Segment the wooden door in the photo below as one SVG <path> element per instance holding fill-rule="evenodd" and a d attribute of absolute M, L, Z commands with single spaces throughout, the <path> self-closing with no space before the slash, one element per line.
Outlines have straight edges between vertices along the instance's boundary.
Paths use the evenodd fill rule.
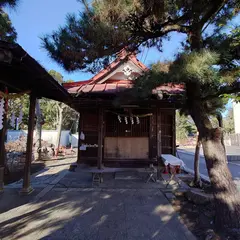
<path fill-rule="evenodd" d="M 149 145 L 149 138 L 147 137 L 106 137 L 104 141 L 104 158 L 107 159 L 148 159 Z"/>
<path fill-rule="evenodd" d="M 175 135 L 175 110 L 163 110 L 165 111 L 160 111 L 160 125 L 161 123 L 160 129 L 160 133 L 161 151 L 162 154 L 171 154 L 175 155 L 176 146 Z"/>

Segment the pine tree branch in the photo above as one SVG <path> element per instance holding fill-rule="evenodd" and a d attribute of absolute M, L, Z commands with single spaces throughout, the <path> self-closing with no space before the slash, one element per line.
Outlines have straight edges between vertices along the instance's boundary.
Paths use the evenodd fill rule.
<path fill-rule="evenodd" d="M 213 3 L 213 5 L 211 9 L 207 12 L 206 13 L 201 19 L 199 23 L 202 26 L 207 22 L 212 20 L 220 11 L 223 7 L 228 1 L 229 0 L 215 0 Z"/>
<path fill-rule="evenodd" d="M 148 41 L 146 40 L 162 37 L 171 32 L 176 31 L 184 33 L 186 33 L 189 31 L 190 27 L 186 25 L 184 25 L 189 17 L 191 13 L 187 12 L 187 13 L 180 17 L 175 19 L 170 19 L 170 18 L 165 22 L 161 24 L 157 24 L 157 23 L 152 26 L 151 26 L 150 30 L 146 29 L 143 25 L 144 25 L 145 17 L 147 17 L 148 16 L 140 17 L 136 18 L 138 19 L 134 19 L 130 18 L 130 21 L 134 20 L 134 24 L 131 29 L 133 29 L 132 34 L 137 37 L 143 37 L 143 42 Z"/>
<path fill-rule="evenodd" d="M 240 82 L 236 82 L 230 86 L 229 85 L 227 86 L 222 86 L 217 93 L 209 95 L 201 99 L 203 101 L 205 101 L 220 97 L 221 95 L 228 94 L 233 94 L 240 93 Z"/>

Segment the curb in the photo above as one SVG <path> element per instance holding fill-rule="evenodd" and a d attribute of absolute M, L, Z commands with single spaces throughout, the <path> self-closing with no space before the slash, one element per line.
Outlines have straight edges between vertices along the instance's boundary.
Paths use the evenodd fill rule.
<path fill-rule="evenodd" d="M 202 179 L 205 181 L 210 183 L 210 181 L 209 177 L 200 173 L 201 180 Z M 190 169 L 186 167 L 184 167 L 183 170 L 192 175 L 194 175 L 194 170 Z"/>
<path fill-rule="evenodd" d="M 232 162 L 236 161 L 240 161 L 240 155 L 235 155 L 227 154 L 227 159 L 230 163 L 230 161 Z M 195 155 L 195 153 L 180 149 L 178 149 L 177 152 L 180 153 L 181 153 L 193 156 Z M 204 158 L 204 155 L 200 154 L 200 158 Z"/>
<path fill-rule="evenodd" d="M 52 190 L 57 183 L 63 178 L 65 177 L 65 176 L 68 172 L 68 170 L 66 169 L 62 171 L 52 182 L 39 193 L 35 196 L 33 200 L 29 202 L 36 202 L 45 196 L 48 192 Z"/>
<path fill-rule="evenodd" d="M 193 156 L 195 155 L 195 153 L 186 151 L 184 150 L 178 149 L 177 152 L 180 153 L 181 153 Z M 201 153 L 200 156 L 199 154 L 200 158 L 204 158 L 204 157 Z"/>

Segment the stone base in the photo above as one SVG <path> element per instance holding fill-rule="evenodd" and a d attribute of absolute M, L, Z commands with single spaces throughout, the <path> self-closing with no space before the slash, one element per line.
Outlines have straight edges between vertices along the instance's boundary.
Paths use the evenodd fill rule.
<path fill-rule="evenodd" d="M 27 195 L 31 194 L 34 190 L 31 186 L 27 188 L 22 188 L 19 192 L 20 195 Z"/>
<path fill-rule="evenodd" d="M 202 189 L 193 188 L 189 190 L 185 193 L 186 198 L 190 201 L 194 202 L 197 205 L 203 205 L 209 203 L 213 201 L 213 195 L 211 194 L 206 193 L 201 190 Z"/>

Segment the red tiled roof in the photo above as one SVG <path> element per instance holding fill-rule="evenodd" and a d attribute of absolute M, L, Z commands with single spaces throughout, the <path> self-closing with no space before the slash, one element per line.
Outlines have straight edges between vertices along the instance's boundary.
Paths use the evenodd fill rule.
<path fill-rule="evenodd" d="M 123 60 L 127 57 L 129 57 L 126 59 L 130 60 L 136 65 L 143 71 L 147 71 L 148 69 L 143 63 L 138 60 L 135 54 L 130 54 L 132 55 L 127 56 L 127 54 L 119 54 L 118 58 L 114 61 L 106 68 L 103 69 L 98 73 L 90 79 L 91 83 L 96 83 L 104 77 L 109 73 L 115 69 L 118 65 L 120 65 Z"/>
<path fill-rule="evenodd" d="M 62 84 L 64 88 L 68 90 L 74 87 L 78 87 L 78 88 L 84 84 L 86 84 L 90 82 L 90 80 L 83 80 L 85 81 L 72 82 L 64 83 Z"/>
<path fill-rule="evenodd" d="M 103 83 L 99 83 L 100 80 L 104 78 L 108 74 L 114 70 L 120 65 L 122 64 L 123 60 L 130 60 L 136 65 L 143 71 L 147 71 L 149 69 L 145 65 L 138 60 L 135 54 L 127 55 L 127 54 L 124 48 L 118 55 L 117 59 L 111 63 L 108 67 L 102 70 L 97 74 L 89 80 L 70 83 L 64 83 L 63 85 L 68 91 L 68 92 L 72 94 L 77 93 L 105 93 L 103 94 L 112 93 L 117 93 L 133 87 L 134 82 L 131 80 L 126 80 L 108 79 Z M 180 84 L 167 84 L 160 86 L 153 90 L 153 95 L 159 90 L 172 94 L 180 93 L 184 91 L 184 86 Z"/>
<path fill-rule="evenodd" d="M 117 82 L 98 84 L 100 83 L 90 84 L 86 84 L 82 83 L 80 86 L 69 88 L 68 91 L 73 94 L 74 93 L 101 93 L 105 94 L 110 93 L 117 93 L 123 91 L 127 89 L 133 88 L 133 84 L 131 81 L 127 80 L 122 80 Z M 168 93 L 173 94 L 180 93 L 184 92 L 184 86 L 181 84 L 166 84 L 155 88 L 153 91 L 153 95 L 154 93 L 155 95 L 158 90 Z"/>

